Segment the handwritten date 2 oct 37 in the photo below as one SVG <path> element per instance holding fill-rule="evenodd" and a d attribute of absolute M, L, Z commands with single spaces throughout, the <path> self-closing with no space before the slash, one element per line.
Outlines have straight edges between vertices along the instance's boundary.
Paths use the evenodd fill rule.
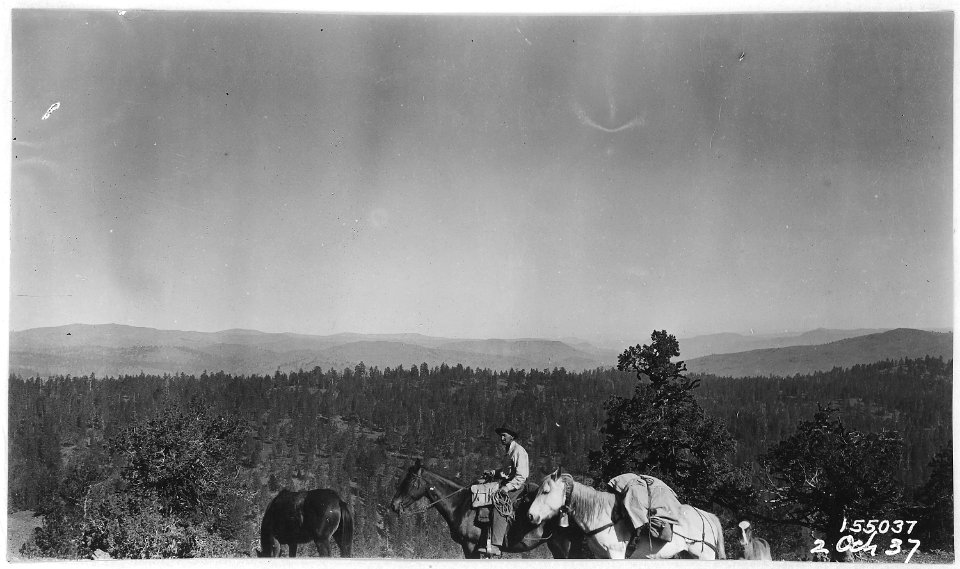
<path fill-rule="evenodd" d="M 868 553 L 874 557 L 877 553 L 877 545 L 873 543 L 875 536 L 882 534 L 903 534 L 910 535 L 918 521 L 870 519 L 872 520 L 857 519 L 848 524 L 848 520 L 844 518 L 841 528 L 841 533 L 849 532 L 840 538 L 835 545 L 835 551 L 855 553 L 861 552 Z M 901 553 L 904 549 L 902 540 L 898 538 L 892 538 L 887 549 L 882 552 L 889 557 Z M 810 552 L 816 554 L 830 554 L 823 539 L 816 539 L 814 548 Z M 919 547 L 921 541 L 917 539 L 907 539 L 907 544 L 913 544 L 904 562 L 908 564 L 912 557 Z M 854 534 L 864 534 L 865 539 L 858 539 Z"/>

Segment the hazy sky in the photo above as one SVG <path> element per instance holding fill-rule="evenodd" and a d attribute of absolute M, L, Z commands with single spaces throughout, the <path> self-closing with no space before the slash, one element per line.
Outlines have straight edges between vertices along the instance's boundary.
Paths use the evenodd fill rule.
<path fill-rule="evenodd" d="M 11 288 L 10 329 L 85 322 L 210 331 L 236 327 L 317 334 L 403 332 L 477 338 L 564 337 L 640 343 L 656 328 L 683 336 L 707 333 L 874 327 L 944 327 L 953 325 L 952 190 L 952 17 L 951 13 L 649 16 L 435 16 L 19 10 L 13 13 Z"/>

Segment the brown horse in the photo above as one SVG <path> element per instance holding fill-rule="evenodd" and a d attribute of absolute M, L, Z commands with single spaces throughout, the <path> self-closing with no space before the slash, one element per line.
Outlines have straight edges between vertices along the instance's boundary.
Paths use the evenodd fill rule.
<path fill-rule="evenodd" d="M 403 510 L 422 498 L 429 500 L 449 525 L 451 537 L 461 546 L 465 558 L 482 558 L 480 550 L 482 533 L 476 522 L 477 510 L 473 508 L 469 485 L 428 470 L 417 460 L 400 483 L 391 504 L 392 509 L 399 515 L 403 515 Z M 583 532 L 574 527 L 561 527 L 554 521 L 538 525 L 529 524 L 526 512 L 530 501 L 519 500 L 516 505 L 515 520 L 508 530 L 505 540 L 507 544 L 502 550 L 509 553 L 518 553 L 531 550 L 545 543 L 555 558 L 582 558 Z M 536 484 L 528 484 L 527 495 L 532 496 L 536 493 Z"/>
<path fill-rule="evenodd" d="M 320 557 L 331 557 L 330 536 L 334 538 L 339 548 L 341 557 L 350 557 L 351 553 L 353 526 L 352 517 L 347 505 L 335 491 L 327 489 L 317 489 L 301 492 L 294 492 L 283 489 L 269 504 L 264 515 L 261 528 L 261 547 L 257 552 L 258 557 L 279 557 L 281 543 L 289 546 L 289 557 L 296 557 L 297 547 L 300 543 L 314 542 Z"/>

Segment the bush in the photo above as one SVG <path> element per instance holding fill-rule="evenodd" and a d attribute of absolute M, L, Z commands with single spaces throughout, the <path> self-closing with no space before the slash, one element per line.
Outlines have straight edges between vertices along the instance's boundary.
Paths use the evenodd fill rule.
<path fill-rule="evenodd" d="M 187 413 L 176 413 L 169 410 L 145 424 L 125 430 L 109 441 L 110 451 L 124 462 L 119 474 L 133 493 L 156 499 L 161 513 L 197 521 L 211 521 L 216 524 L 225 521 L 229 501 L 253 498 L 239 472 L 246 425 L 239 419 L 208 415 L 203 409 Z"/>
<path fill-rule="evenodd" d="M 902 510 L 902 484 L 896 477 L 902 466 L 902 438 L 898 432 L 865 433 L 847 429 L 836 415 L 836 410 L 820 408 L 812 420 L 800 422 L 795 434 L 779 443 L 760 459 L 767 474 L 766 482 L 767 502 L 781 520 L 802 525 L 822 533 L 833 560 L 844 560 L 849 557 L 837 551 L 835 545 L 840 537 L 844 519 L 897 518 Z"/>
<path fill-rule="evenodd" d="M 82 536 L 79 550 L 80 556 L 89 557 L 97 550 L 106 551 L 113 559 L 144 559 L 210 557 L 233 557 L 247 553 L 240 541 L 225 538 L 214 530 L 211 524 L 194 522 L 172 514 L 164 513 L 163 503 L 157 496 L 132 494 L 121 481 L 111 488 L 105 488 L 87 501 L 81 530 Z"/>

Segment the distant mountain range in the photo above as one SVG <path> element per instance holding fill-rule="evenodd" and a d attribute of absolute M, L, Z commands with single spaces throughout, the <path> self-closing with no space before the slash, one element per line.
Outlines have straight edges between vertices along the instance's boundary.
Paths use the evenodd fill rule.
<path fill-rule="evenodd" d="M 196 374 L 220 371 L 232 374 L 260 374 L 284 371 L 353 367 L 360 362 L 379 368 L 428 364 L 431 368 L 443 363 L 498 370 L 566 368 L 571 371 L 616 366 L 619 350 L 601 348 L 581 340 L 512 339 L 454 339 L 411 334 L 342 334 L 322 336 L 234 329 L 211 333 L 165 330 L 111 324 L 99 325 L 78 324 L 11 332 L 10 337 L 10 371 L 24 376 L 75 375 L 95 373 L 99 376 L 176 373 Z M 935 356 L 952 357 L 952 334 L 909 329 L 885 330 L 818 330 L 801 334 L 757 336 L 722 334 L 680 339 L 681 359 L 685 360 L 690 371 L 734 376 L 751 375 L 789 375 L 877 361 L 888 358 Z M 646 337 L 635 343 L 648 343 Z"/>
<path fill-rule="evenodd" d="M 814 330 L 795 334 L 786 334 L 744 335 L 728 333 L 698 336 L 680 340 L 681 355 L 687 360 L 709 355 L 735 353 L 761 349 L 827 344 L 833 342 L 851 338 L 884 332 L 888 329 L 865 329 L 843 330 L 818 328 Z"/>
<path fill-rule="evenodd" d="M 896 329 L 883 332 L 857 336 L 817 345 L 799 345 L 752 350 L 745 352 L 711 355 L 686 361 L 688 372 L 699 372 L 732 377 L 807 374 L 817 371 L 827 371 L 835 367 L 851 367 L 857 364 L 872 363 L 887 359 L 934 357 L 953 358 L 952 332 L 934 332 L 911 329 Z"/>

